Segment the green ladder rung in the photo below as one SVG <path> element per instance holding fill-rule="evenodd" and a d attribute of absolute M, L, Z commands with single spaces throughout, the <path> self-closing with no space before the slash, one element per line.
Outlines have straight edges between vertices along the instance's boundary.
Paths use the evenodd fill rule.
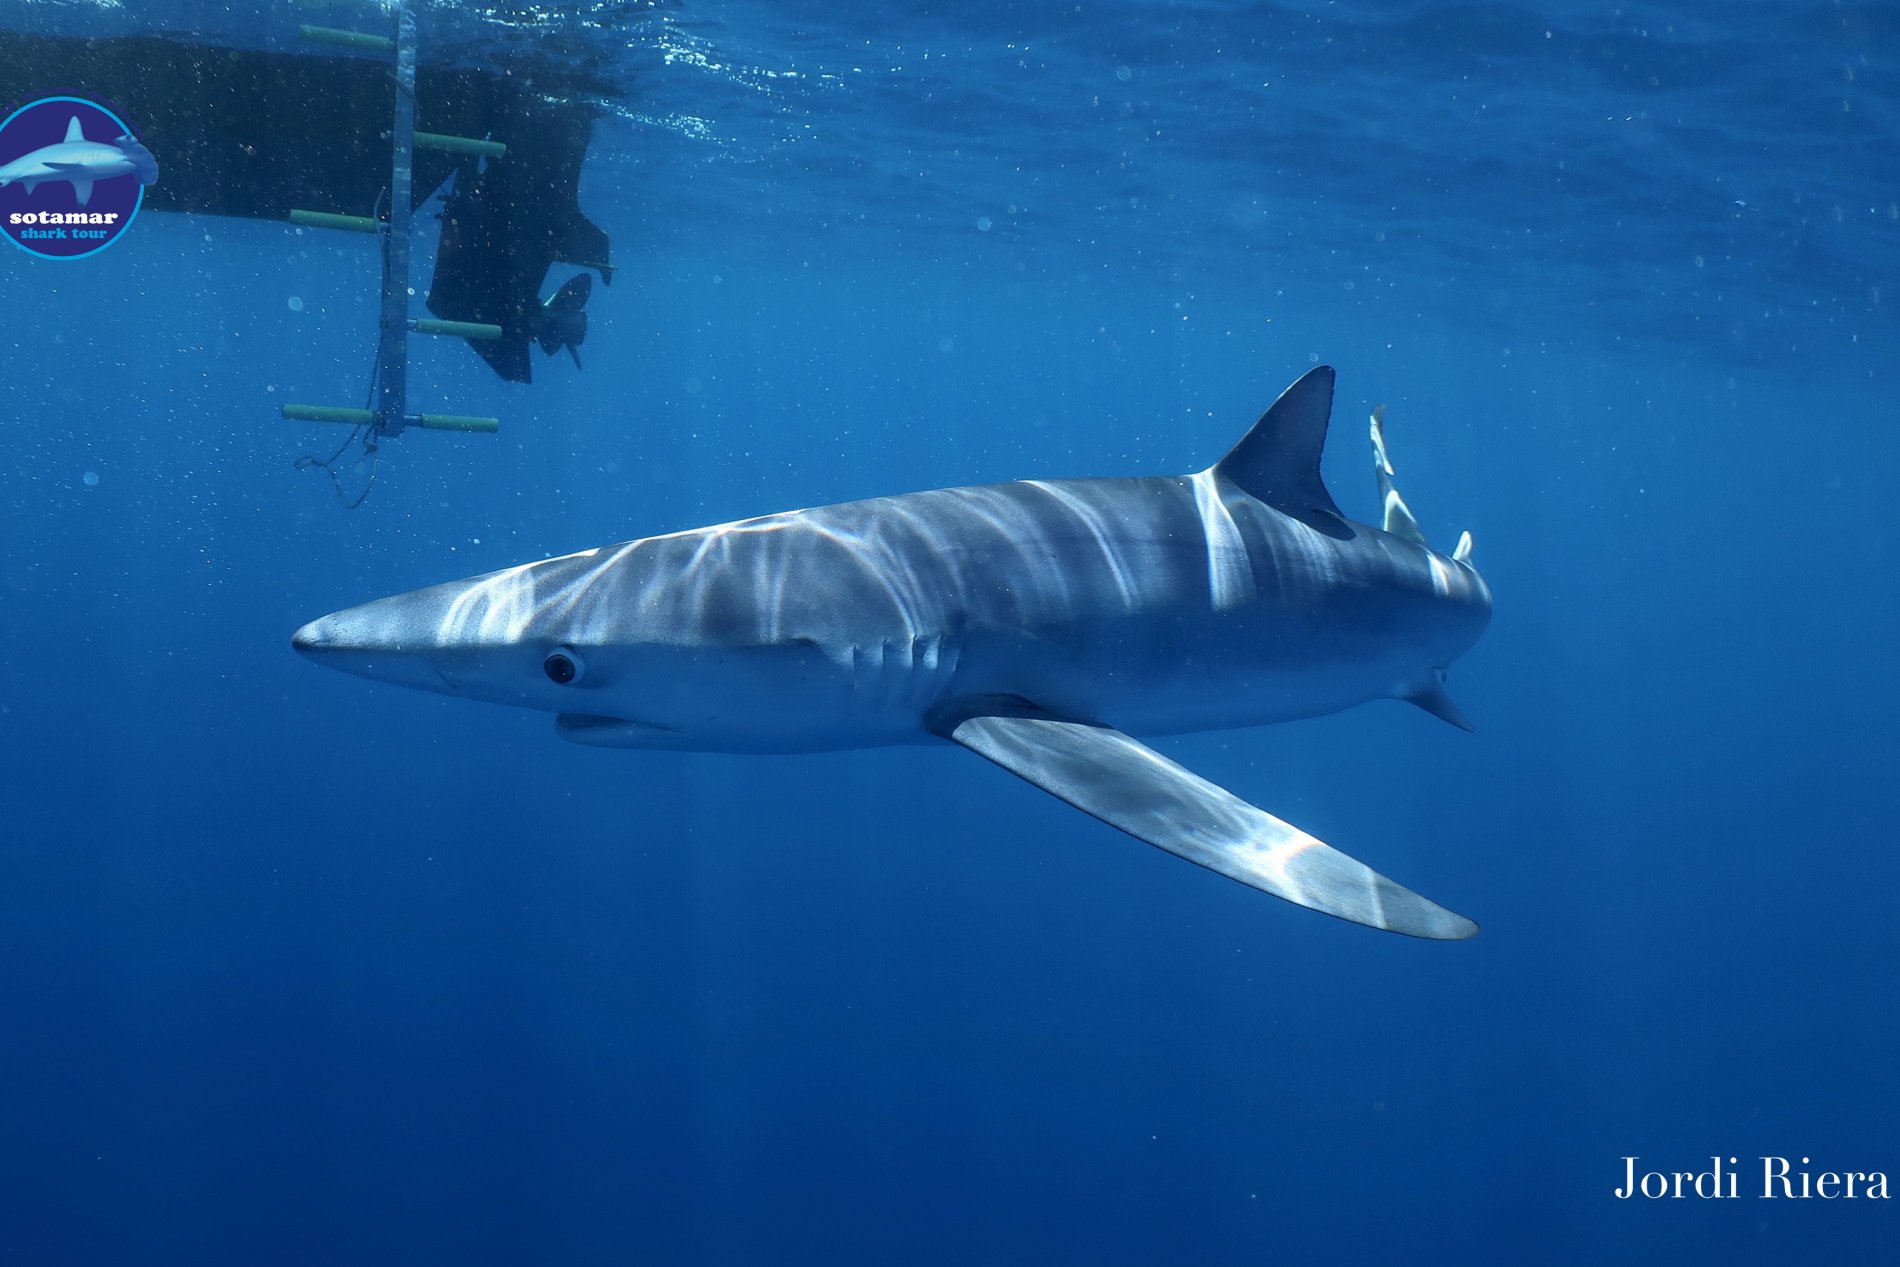
<path fill-rule="evenodd" d="M 420 334 L 458 337 L 493 341 L 502 338 L 504 331 L 500 325 L 425 318 L 418 319 L 411 318 L 409 328 Z"/>
<path fill-rule="evenodd" d="M 285 419 L 294 421 L 339 423 L 349 425 L 373 425 L 377 419 L 376 412 L 369 409 L 323 406 L 287 403 L 281 406 L 281 413 Z"/>
<path fill-rule="evenodd" d="M 499 430 L 500 422 L 498 418 L 492 417 L 424 413 L 408 415 L 406 420 L 409 425 L 430 429 L 492 434 Z"/>
<path fill-rule="evenodd" d="M 356 426 L 375 425 L 379 419 L 378 412 L 368 409 L 287 403 L 281 406 L 282 417 L 290 421 L 325 422 Z M 496 433 L 500 427 L 499 419 L 493 417 L 424 413 L 405 416 L 404 424 L 423 428 L 478 433 Z"/>
<path fill-rule="evenodd" d="M 508 151 L 506 145 L 499 142 L 421 131 L 414 132 L 414 143 L 419 148 L 456 153 L 476 154 L 492 158 L 504 158 Z"/>
<path fill-rule="evenodd" d="M 379 233 L 383 225 L 379 220 L 370 217 L 297 209 L 292 209 L 286 217 L 290 222 L 301 226 L 344 230 L 367 233 Z"/>
<path fill-rule="evenodd" d="M 389 37 L 343 29 L 307 24 L 302 24 L 299 29 L 302 37 L 314 42 L 369 51 L 392 52 L 396 44 Z"/>

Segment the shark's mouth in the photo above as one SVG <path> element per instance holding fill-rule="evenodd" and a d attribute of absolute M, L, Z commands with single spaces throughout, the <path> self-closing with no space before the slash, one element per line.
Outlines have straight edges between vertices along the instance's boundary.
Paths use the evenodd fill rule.
<path fill-rule="evenodd" d="M 601 715 L 563 713 L 556 716 L 556 732 L 562 739 L 579 744 L 606 747 L 653 747 L 664 737 L 675 732 L 667 727 Z"/>

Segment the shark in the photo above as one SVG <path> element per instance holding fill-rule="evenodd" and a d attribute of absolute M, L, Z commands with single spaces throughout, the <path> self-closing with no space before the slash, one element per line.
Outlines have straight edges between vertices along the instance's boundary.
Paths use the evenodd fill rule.
<path fill-rule="evenodd" d="M 20 182 L 30 195 L 40 184 L 64 180 L 72 185 L 78 207 L 87 207 L 96 181 L 134 174 L 144 186 L 157 183 L 159 173 L 156 159 L 144 146 L 128 134 L 109 142 L 87 140 L 79 117 L 71 117 L 63 142 L 42 147 L 0 167 L 0 188 Z"/>
<path fill-rule="evenodd" d="M 1332 500 L 1319 471 L 1335 392 L 1335 371 L 1321 365 L 1296 380 L 1218 463 L 1189 475 L 1006 482 L 879 497 L 632 540 L 380 599 L 318 618 L 293 633 L 296 652 L 365 679 L 554 713 L 558 735 L 579 744 L 627 749 L 786 753 L 934 742 L 962 747 L 1122 832 L 1270 895 L 1355 923 L 1423 939 L 1461 940 L 1479 926 L 1166 757 L 1139 739 L 1314 718 L 1378 699 L 1406 700 L 1463 729 L 1471 727 L 1444 688 L 1449 665 L 1474 645 L 1489 622 L 1492 599 L 1465 532 L 1450 555 L 1433 551 L 1393 482 L 1380 410 L 1370 421 L 1382 523 L 1355 523 Z"/>

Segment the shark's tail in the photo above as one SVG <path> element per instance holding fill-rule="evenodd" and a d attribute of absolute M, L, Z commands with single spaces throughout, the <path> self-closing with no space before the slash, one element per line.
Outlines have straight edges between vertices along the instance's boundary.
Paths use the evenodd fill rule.
<path fill-rule="evenodd" d="M 158 183 L 159 169 L 155 158 L 149 150 L 128 134 L 117 138 L 113 143 L 133 165 L 135 173 L 142 185 L 148 186 Z"/>
<path fill-rule="evenodd" d="M 1395 470 L 1389 459 L 1384 432 L 1385 405 L 1379 405 L 1372 410 L 1370 421 L 1370 434 L 1376 477 L 1382 501 L 1384 531 L 1429 548 L 1429 544 L 1415 517 L 1394 485 Z M 1452 557 L 1458 562 L 1471 564 L 1473 552 L 1472 534 L 1468 531 L 1462 533 Z"/>
<path fill-rule="evenodd" d="M 1373 408 L 1370 419 L 1370 435 L 1376 479 L 1382 501 L 1383 531 L 1431 550 L 1430 546 L 1415 517 L 1394 484 L 1395 469 L 1390 461 L 1384 431 L 1385 405 Z M 1445 669 L 1438 669 L 1431 678 L 1402 697 L 1460 729 L 1469 731 L 1474 728 L 1446 691 L 1444 685 Z M 1463 531 L 1451 556 L 1452 560 L 1475 571 L 1473 535 L 1468 531 Z"/>

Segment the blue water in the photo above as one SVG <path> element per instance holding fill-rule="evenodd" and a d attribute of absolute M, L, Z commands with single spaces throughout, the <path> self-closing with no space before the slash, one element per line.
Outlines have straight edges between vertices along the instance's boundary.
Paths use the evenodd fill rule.
<path fill-rule="evenodd" d="M 497 437 L 404 434 L 357 512 L 293 459 L 341 437 L 278 419 L 282 401 L 353 399 L 369 372 L 375 259 L 367 242 L 285 227 L 151 214 L 96 260 L 59 265 L 1 252 L 0 881 L 0 1259 L 25 1263 L 1854 1263 L 1892 1253 L 1892 1201 L 1617 1201 L 1626 1154 L 1666 1171 L 1773 1154 L 1900 1177 L 1893 774 L 1899 550 L 1891 514 L 1900 247 L 1900 16 L 1884 3 L 1463 4 L 683 4 L 560 11 L 510 4 L 431 8 L 424 34 L 475 64 L 531 54 L 586 73 L 607 108 L 581 190 L 622 271 L 594 300 L 585 371 L 540 358 L 533 387 L 502 385 L 460 345 L 420 347 L 411 391 L 429 407 L 503 417 Z M 547 719 L 323 674 L 288 649 L 298 623 L 364 599 L 572 549 L 792 506 L 980 480 L 1193 470 L 1217 458 L 1285 383 L 1320 360 L 1342 375 L 1327 479 L 1349 514 L 1375 514 L 1361 419 L 1385 401 L 1401 486 L 1435 542 L 1474 530 L 1497 617 L 1451 680 L 1474 736 L 1394 702 L 1312 722 L 1164 741 L 1169 755 L 1485 924 L 1468 944 L 1411 943 L 1294 909 L 1137 844 L 948 747 L 774 758 L 600 752 L 559 743 Z M 198 31 L 249 46 L 287 46 L 311 10 L 5 2 L 0 24 L 25 30 Z"/>

